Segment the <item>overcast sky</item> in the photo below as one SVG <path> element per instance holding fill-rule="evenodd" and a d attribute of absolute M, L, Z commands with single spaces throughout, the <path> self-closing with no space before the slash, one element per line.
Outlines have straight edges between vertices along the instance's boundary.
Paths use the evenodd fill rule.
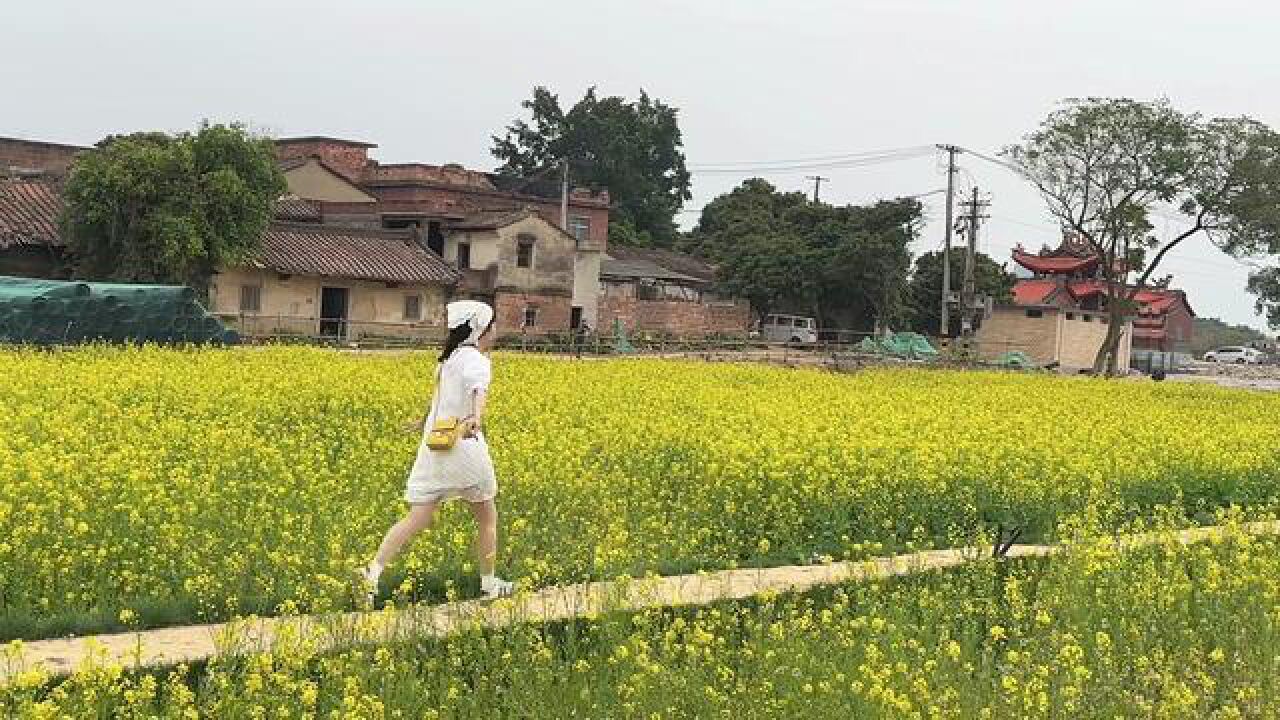
<path fill-rule="evenodd" d="M 492 167 L 489 138 L 515 116 L 534 84 L 548 85 L 568 107 L 592 84 L 604 93 L 634 96 L 639 88 L 679 108 L 689 165 L 781 160 L 948 143 L 990 153 L 1022 137 L 1063 97 L 1099 95 L 1170 98 L 1178 107 L 1211 115 L 1246 115 L 1280 126 L 1280 61 L 1275 50 L 1280 4 L 1259 1 L 1077 0 L 1068 3 L 1019 0 L 738 1 L 528 2 L 441 1 L 177 2 L 6 2 L 0 36 L 1 135 L 88 144 L 113 131 L 190 129 L 202 119 L 237 120 L 274 134 L 328 134 L 376 142 L 378 159 Z M 1036 195 L 1006 169 L 965 156 L 960 184 L 992 193 L 991 219 L 983 231 L 982 249 L 1003 260 L 1017 242 L 1034 249 L 1059 237 Z M 1248 269 L 1197 239 L 1166 264 L 1199 314 L 1262 327 L 1244 287 Z M 946 181 L 936 156 L 862 167 L 824 169 L 823 200 L 858 203 L 940 189 Z M 691 225 L 701 204 L 738 183 L 742 176 L 694 173 L 694 198 L 681 221 Z M 925 198 L 931 219 L 917 251 L 941 246 L 941 195 Z M 812 190 L 806 170 L 767 174 L 781 189 Z"/>

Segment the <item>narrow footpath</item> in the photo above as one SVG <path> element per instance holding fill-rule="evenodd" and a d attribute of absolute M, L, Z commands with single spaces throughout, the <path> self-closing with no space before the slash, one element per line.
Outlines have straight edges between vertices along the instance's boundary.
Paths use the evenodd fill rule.
<path fill-rule="evenodd" d="M 315 652 L 416 637 L 443 636 L 471 626 L 497 627 L 524 622 L 542 622 L 663 606 L 700 605 L 770 593 L 801 591 L 820 586 L 871 580 L 956 567 L 991 556 L 991 548 L 970 547 L 919 552 L 857 562 L 731 570 L 636 580 L 595 582 L 551 587 L 496 601 L 473 600 L 430 606 L 413 606 L 344 614 L 252 619 L 226 623 L 171 627 L 145 631 L 20 643 L 16 658 L 7 662 L 0 656 L 0 686 L 24 671 L 41 669 L 52 675 L 66 675 L 86 664 L 118 664 L 125 667 L 172 665 L 206 660 L 225 653 L 245 654 L 299 646 Z M 1006 557 L 1050 556 L 1064 550 L 1064 545 L 1012 545 Z M 1196 543 L 1225 534 L 1225 527 L 1194 528 L 1171 535 L 1181 543 Z M 1123 548 L 1141 547 L 1169 539 L 1168 532 L 1119 537 L 1116 544 Z M 1252 534 L 1280 534 L 1280 521 L 1243 524 L 1240 528 Z"/>

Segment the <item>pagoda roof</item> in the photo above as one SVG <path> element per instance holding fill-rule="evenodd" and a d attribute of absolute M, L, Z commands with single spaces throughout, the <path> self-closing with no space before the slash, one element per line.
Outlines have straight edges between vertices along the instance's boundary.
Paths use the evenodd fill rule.
<path fill-rule="evenodd" d="M 1020 248 L 1014 248 L 1012 256 L 1015 262 L 1027 269 L 1040 274 L 1073 274 L 1090 270 L 1097 267 L 1099 261 L 1096 255 L 1081 257 L 1073 255 L 1040 255 L 1028 253 Z"/>

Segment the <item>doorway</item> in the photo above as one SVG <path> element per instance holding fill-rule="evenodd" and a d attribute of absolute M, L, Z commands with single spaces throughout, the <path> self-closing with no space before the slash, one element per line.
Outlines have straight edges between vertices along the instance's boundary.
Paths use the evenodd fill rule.
<path fill-rule="evenodd" d="M 320 335 L 324 337 L 342 339 L 346 339 L 349 302 L 349 289 L 340 287 L 322 287 L 321 294 Z"/>
<path fill-rule="evenodd" d="M 583 320 L 583 308 L 578 306 L 571 307 L 570 325 L 571 329 L 576 330 L 581 328 Z"/>

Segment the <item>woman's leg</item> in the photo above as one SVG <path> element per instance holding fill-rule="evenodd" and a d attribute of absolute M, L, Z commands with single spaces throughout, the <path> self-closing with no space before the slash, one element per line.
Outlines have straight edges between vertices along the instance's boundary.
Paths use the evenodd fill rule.
<path fill-rule="evenodd" d="M 439 503 L 433 501 L 411 505 L 407 515 L 388 530 L 369 568 L 372 581 L 376 582 L 383 568 L 395 558 L 415 535 L 431 526 Z"/>
<path fill-rule="evenodd" d="M 477 535 L 474 549 L 476 562 L 481 575 L 484 577 L 493 576 L 496 562 L 498 516 L 495 501 L 491 499 L 485 501 L 468 503 L 477 525 Z"/>

